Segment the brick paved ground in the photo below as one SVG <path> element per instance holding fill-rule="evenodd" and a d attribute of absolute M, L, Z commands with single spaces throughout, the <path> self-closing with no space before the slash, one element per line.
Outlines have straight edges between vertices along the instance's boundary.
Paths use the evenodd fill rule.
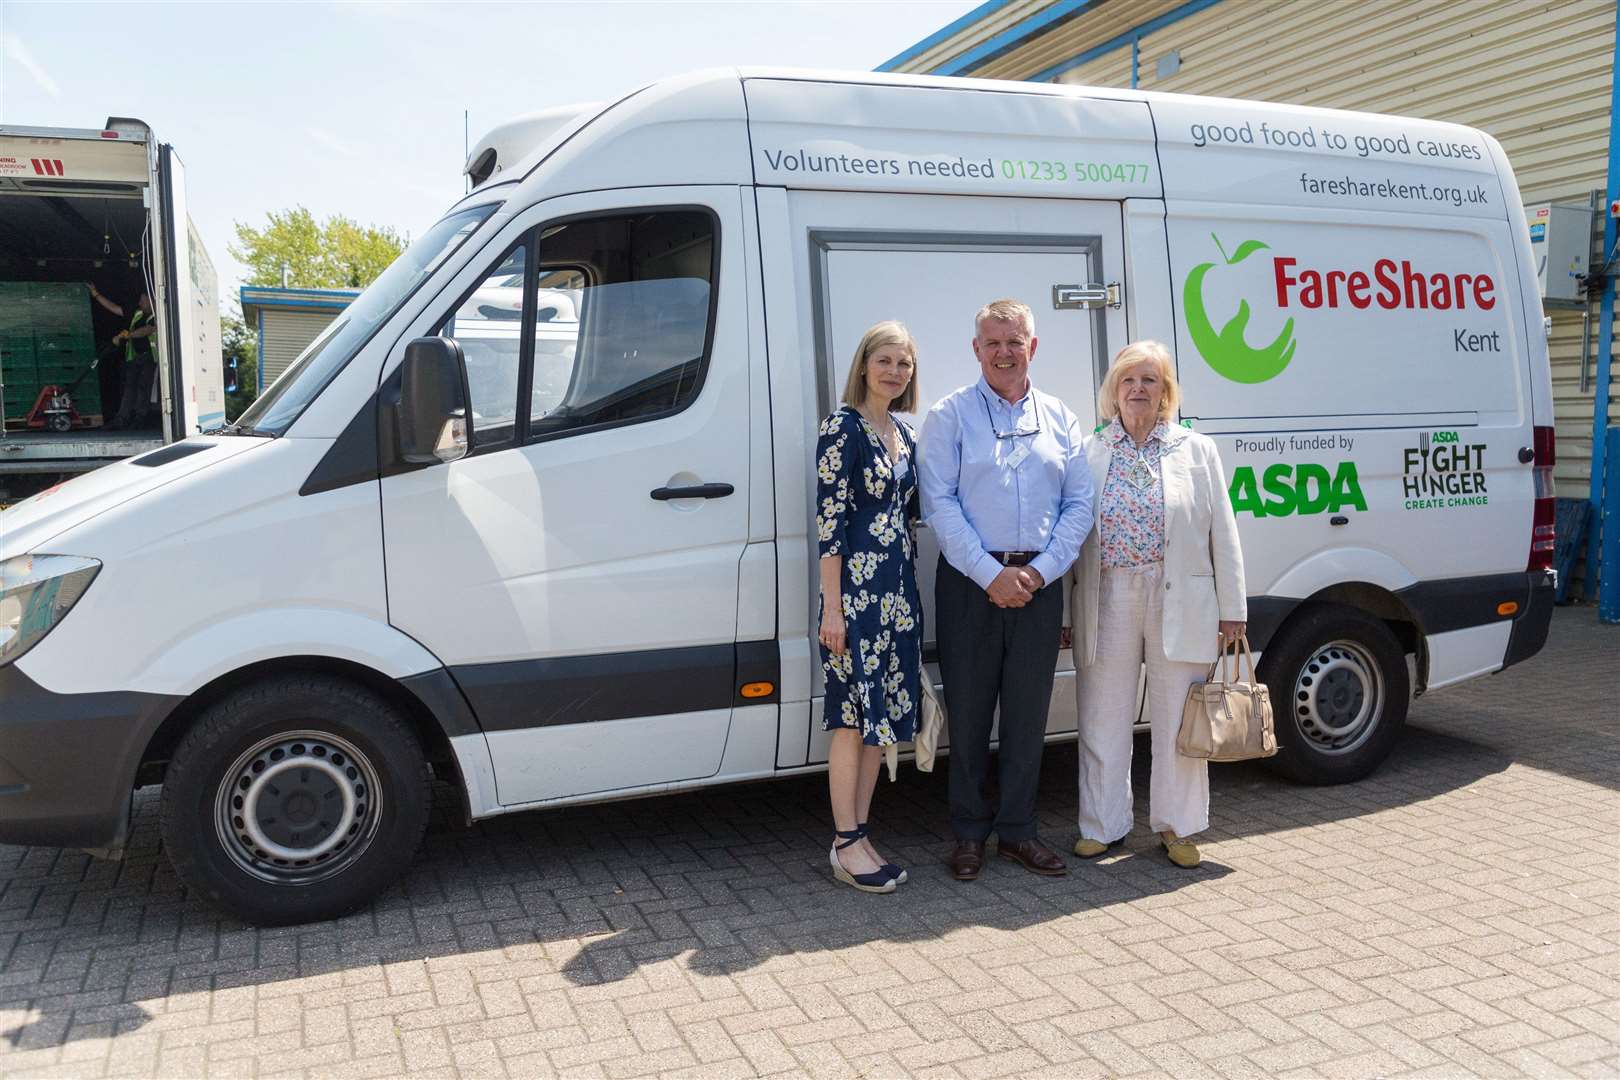
<path fill-rule="evenodd" d="M 438 823 L 404 884 L 368 911 L 331 924 L 263 931 L 236 924 L 185 898 L 157 849 L 152 795 L 141 794 L 132 856 L 118 865 L 45 849 L 0 848 L 0 1072 L 31 1075 L 315 1075 L 816 1076 L 1620 1076 L 1620 629 L 1598 627 L 1592 609 L 1559 611 L 1548 651 L 1506 674 L 1424 698 L 1391 762 L 1361 784 L 1324 790 L 1289 787 L 1246 765 L 1217 771 L 1204 868 L 1190 873 L 1169 867 L 1140 828 L 1121 855 L 1050 881 L 996 859 L 978 884 L 953 883 L 940 866 L 944 781 L 910 771 L 879 794 L 880 837 L 914 877 L 896 896 L 867 897 L 831 883 L 825 865 L 824 781 L 818 777 L 604 807 L 518 816 L 466 830 Z M 1048 751 L 1042 826 L 1055 843 L 1073 840 L 1075 756 L 1071 746 Z"/>

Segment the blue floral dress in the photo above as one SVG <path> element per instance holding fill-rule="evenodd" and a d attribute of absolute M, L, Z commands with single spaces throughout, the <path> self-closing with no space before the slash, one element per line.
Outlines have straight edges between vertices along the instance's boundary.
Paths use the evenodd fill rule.
<path fill-rule="evenodd" d="M 846 405 L 822 422 L 817 448 L 819 556 L 842 556 L 841 585 L 848 651 L 839 657 L 820 647 L 826 685 L 824 727 L 859 729 L 865 744 L 883 746 L 914 739 L 920 706 L 922 616 L 914 560 L 915 541 L 912 530 L 916 501 L 915 432 L 897 417 L 902 455 L 892 463 L 878 436 L 854 408 Z"/>

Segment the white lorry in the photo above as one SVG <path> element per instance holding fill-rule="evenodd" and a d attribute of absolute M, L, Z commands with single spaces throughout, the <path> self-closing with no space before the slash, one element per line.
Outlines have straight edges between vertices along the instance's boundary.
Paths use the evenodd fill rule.
<path fill-rule="evenodd" d="M 1036 383 L 1088 418 L 1110 355 L 1132 338 L 1173 343 L 1189 422 L 1220 443 L 1243 536 L 1253 637 L 1279 709 L 1280 768 L 1309 782 L 1358 778 L 1388 754 L 1413 695 L 1510 666 L 1541 648 L 1551 619 L 1552 401 L 1542 318 L 1520 197 L 1501 146 L 1482 132 L 1426 121 L 1171 95 L 970 80 L 760 70 L 711 72 L 657 83 L 621 99 L 492 139 L 468 163 L 475 187 L 371 286 L 235 425 L 90 474 L 0 515 L 0 842 L 119 848 L 133 786 L 161 781 L 163 841 L 184 881 L 224 908 L 258 923 L 312 920 L 360 904 L 400 873 L 424 831 L 433 774 L 457 784 L 467 818 L 823 769 L 814 584 L 812 447 L 863 329 L 884 317 L 906 320 L 920 342 L 922 405 L 975 378 L 971 317 L 987 298 L 1019 295 L 1037 308 Z M 1048 732 L 1073 735 L 1073 678 L 1058 679 Z M 936 550 L 925 535 L 919 565 L 928 607 Z"/>
<path fill-rule="evenodd" d="M 91 303 L 87 289 L 79 301 L 94 325 L 97 346 L 105 346 L 115 331 L 125 328 L 142 291 L 152 294 L 156 319 L 158 427 L 139 431 L 111 431 L 81 408 L 32 407 L 41 387 L 77 380 L 23 377 L 27 364 L 13 363 L 0 339 L 0 390 L 8 423 L 0 425 L 0 504 L 65 477 L 158 447 L 225 421 L 216 275 L 203 241 L 187 215 L 185 168 L 171 145 L 159 142 L 145 122 L 113 116 L 98 130 L 0 125 L 0 283 L 92 284 L 127 312 L 122 320 Z M 100 364 L 78 384 L 99 388 L 100 407 L 100 418 L 112 421 L 124 358 L 118 350 L 104 349 Z"/>

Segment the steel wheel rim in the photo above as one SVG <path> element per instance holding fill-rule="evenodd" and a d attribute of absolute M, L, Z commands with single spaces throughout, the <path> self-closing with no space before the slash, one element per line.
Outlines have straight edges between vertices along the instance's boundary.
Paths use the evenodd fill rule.
<path fill-rule="evenodd" d="M 302 885 L 324 880 L 344 871 L 364 854 L 377 833 L 382 810 L 381 788 L 375 768 L 367 756 L 346 740 L 318 730 L 298 730 L 264 738 L 239 755 L 221 779 L 215 799 L 215 824 L 219 843 L 238 867 L 255 878 L 276 884 Z"/>
<path fill-rule="evenodd" d="M 1383 711 L 1385 687 L 1381 670 L 1369 651 L 1361 643 L 1345 640 L 1336 640 L 1316 649 L 1302 666 L 1296 678 L 1293 704 L 1300 733 L 1319 751 L 1331 754 L 1349 753 L 1364 743 L 1376 728 Z"/>

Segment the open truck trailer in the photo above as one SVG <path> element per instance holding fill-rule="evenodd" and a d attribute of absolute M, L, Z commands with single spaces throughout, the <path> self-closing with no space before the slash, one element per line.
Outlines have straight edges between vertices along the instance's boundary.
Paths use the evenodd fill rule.
<path fill-rule="evenodd" d="M 110 117 L 101 129 L 40 128 L 0 125 L 0 415 L 0 506 L 61 480 L 225 422 L 216 272 L 187 210 L 185 171 L 179 156 L 140 120 Z M 140 430 L 107 430 L 118 406 L 125 366 L 124 350 L 109 343 L 125 327 L 143 290 L 154 300 L 157 423 Z M 42 392 L 74 382 L 71 414 L 40 400 Z M 121 318 L 90 299 L 90 285 L 126 311 Z"/>

